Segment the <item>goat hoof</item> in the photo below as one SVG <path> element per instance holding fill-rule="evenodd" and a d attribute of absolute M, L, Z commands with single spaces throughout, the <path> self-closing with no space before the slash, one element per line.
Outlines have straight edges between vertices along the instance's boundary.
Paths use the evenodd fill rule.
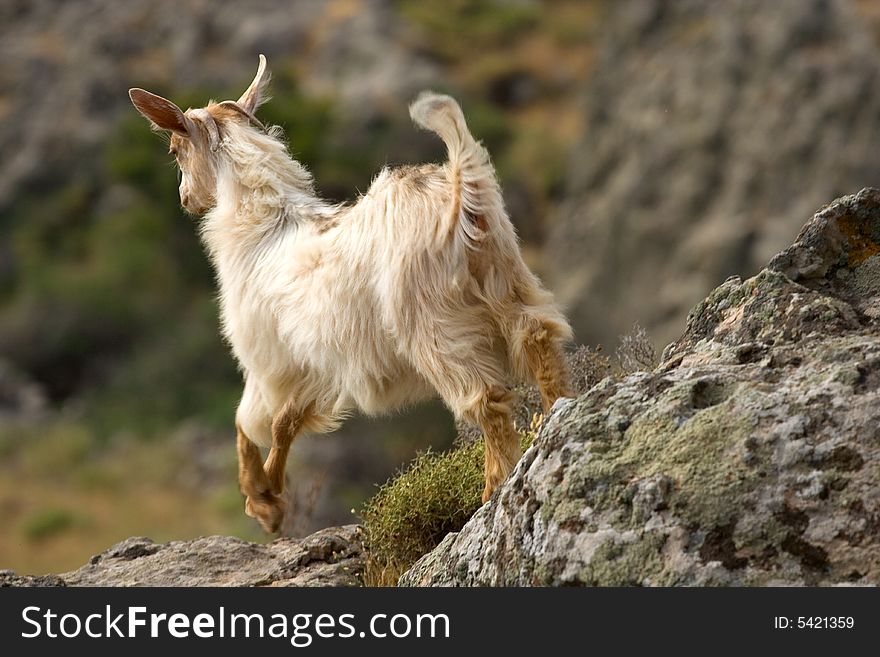
<path fill-rule="evenodd" d="M 253 496 L 248 496 L 245 503 L 245 513 L 249 516 L 257 519 L 264 531 L 271 534 L 277 533 L 280 529 L 286 510 L 286 503 L 281 497 L 270 492 L 266 492 Z"/>

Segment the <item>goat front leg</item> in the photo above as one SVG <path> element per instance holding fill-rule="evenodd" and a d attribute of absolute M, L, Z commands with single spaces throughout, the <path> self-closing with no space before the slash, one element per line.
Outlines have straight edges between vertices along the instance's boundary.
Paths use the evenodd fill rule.
<path fill-rule="evenodd" d="M 278 532 L 284 517 L 285 503 L 281 496 L 273 492 L 272 486 L 263 466 L 261 454 L 258 446 L 249 440 L 242 430 L 240 426 L 237 426 L 237 444 L 239 467 L 239 483 L 241 492 L 246 496 L 245 510 L 246 514 L 257 519 L 264 530 L 270 533 Z"/>

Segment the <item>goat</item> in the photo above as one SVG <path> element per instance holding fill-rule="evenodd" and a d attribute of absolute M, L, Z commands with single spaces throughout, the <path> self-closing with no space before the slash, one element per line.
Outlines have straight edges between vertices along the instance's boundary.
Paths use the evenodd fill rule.
<path fill-rule="evenodd" d="M 351 205 L 333 205 L 317 197 L 310 173 L 289 155 L 278 127 L 265 127 L 255 116 L 268 82 L 265 57 L 260 54 L 257 74 L 241 98 L 183 111 L 169 100 L 135 87 L 128 92 L 135 107 L 157 129 L 171 132 L 170 149 L 183 173 L 178 193 L 184 210 L 203 217 L 200 233 L 219 280 L 222 329 L 243 372 L 244 390 L 236 414 L 239 480 L 247 514 L 256 518 L 267 532 L 278 532 L 286 508 L 282 497 L 288 451 L 298 433 L 332 431 L 352 409 L 375 415 L 438 394 L 456 416 L 480 427 L 486 441 L 484 503 L 507 477 L 520 457 L 520 445 L 512 418 L 511 379 L 533 379 L 539 385 L 545 410 L 570 390 L 562 346 L 572 335 L 568 322 L 534 274 L 524 265 L 487 150 L 470 134 L 460 107 L 451 97 L 425 92 L 409 107 L 414 123 L 441 136 L 449 153 L 447 163 L 382 169 L 365 194 Z M 270 448 L 264 465 L 259 447 Z"/>

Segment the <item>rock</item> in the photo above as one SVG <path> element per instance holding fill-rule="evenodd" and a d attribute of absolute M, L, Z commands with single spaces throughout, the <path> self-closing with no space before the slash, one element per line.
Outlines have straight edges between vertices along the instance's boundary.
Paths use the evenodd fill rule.
<path fill-rule="evenodd" d="M 0 573 L 0 587 L 59 587 L 66 586 L 64 580 L 55 575 L 33 576 L 22 576 L 16 575 L 12 570 L 2 570 Z"/>
<path fill-rule="evenodd" d="M 733 274 L 753 275 L 784 246 L 809 214 L 827 200 L 880 181 L 880 98 L 873 92 L 880 77 L 880 54 L 873 31 L 855 3 L 809 0 L 716 2 L 712 0 L 627 0 L 610 4 L 594 73 L 585 87 L 584 135 L 568 162 L 562 208 L 551 218 L 549 239 L 544 249 L 550 286 L 567 302 L 580 343 L 603 344 L 610 349 L 637 319 L 661 345 L 671 341 L 680 329 L 680 318 L 719 281 Z"/>
<path fill-rule="evenodd" d="M 363 559 L 360 529 L 356 524 L 322 530 L 302 539 L 281 538 L 265 545 L 252 543 L 234 537 L 216 536 L 158 544 L 145 537 L 128 538 L 92 558 L 89 563 L 74 571 L 55 576 L 21 577 L 7 571 L 0 573 L 0 586 L 264 586 L 298 587 L 303 586 L 358 586 L 363 568 Z"/>
<path fill-rule="evenodd" d="M 507 483 L 457 534 L 452 534 L 401 577 L 401 585 L 880 585 L 880 275 L 880 191 L 868 189 L 836 201 L 813 216 L 793 245 L 772 259 L 768 267 L 749 280 L 730 278 L 693 309 L 682 337 L 666 349 L 659 368 L 620 379 L 606 378 L 581 397 L 556 405 Z"/>

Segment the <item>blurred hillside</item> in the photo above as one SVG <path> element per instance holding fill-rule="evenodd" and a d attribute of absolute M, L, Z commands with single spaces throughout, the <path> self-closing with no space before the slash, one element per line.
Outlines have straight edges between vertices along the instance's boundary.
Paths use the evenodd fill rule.
<path fill-rule="evenodd" d="M 609 344 L 638 320 L 662 346 L 677 337 L 689 308 L 717 283 L 734 274 L 751 275 L 794 236 L 813 208 L 880 180 L 880 64 L 876 29 L 880 3 L 819 0 L 673 0 L 645 0 L 609 4 L 594 72 L 586 88 L 581 135 L 567 162 L 563 203 L 553 217 L 544 253 L 551 272 L 549 283 L 569 306 L 581 340 Z"/>
<path fill-rule="evenodd" d="M 139 85 L 190 106 L 239 95 L 254 73 L 257 52 L 266 53 L 273 75 L 272 100 L 259 111 L 263 120 L 283 126 L 293 153 L 314 171 L 320 192 L 334 200 L 353 200 L 383 165 L 443 158 L 441 143 L 410 124 L 406 104 L 424 87 L 448 91 L 460 98 L 474 133 L 487 142 L 529 261 L 570 306 L 580 340 L 614 349 L 617 337 L 638 319 L 661 346 L 681 328 L 687 309 L 730 273 L 748 274 L 788 242 L 815 206 L 880 179 L 877 84 L 878 4 L 868 1 L 575 0 L 447 0 L 371 0 L 214 2 L 204 1 L 6 0 L 0 5 L 0 474 L 0 566 L 24 572 L 62 571 L 132 533 L 163 540 L 217 532 L 257 537 L 256 525 L 243 515 L 235 478 L 232 418 L 240 389 L 239 375 L 218 335 L 214 281 L 196 234 L 196 221 L 179 210 L 174 168 L 164 146 L 128 104 L 127 88 Z M 339 434 L 297 442 L 290 469 L 298 511 L 287 530 L 292 534 L 347 521 L 380 482 L 422 448 L 448 446 L 453 432 L 449 415 L 438 404 L 382 420 L 352 419 Z"/>
<path fill-rule="evenodd" d="M 232 417 L 242 384 L 218 332 L 213 277 L 196 235 L 196 222 L 179 211 L 174 168 L 163 144 L 128 103 L 127 88 L 139 85 L 195 107 L 212 98 L 236 98 L 252 77 L 258 52 L 266 53 L 273 73 L 272 100 L 260 111 L 263 120 L 284 126 L 292 151 L 314 171 L 321 193 L 335 200 L 353 200 L 384 164 L 442 159 L 442 144 L 410 123 L 406 105 L 422 88 L 446 89 L 461 98 L 475 133 L 487 142 L 504 179 L 510 205 L 534 255 L 542 239 L 544 218 L 559 194 L 567 142 L 578 136 L 577 98 L 589 71 L 599 3 L 558 1 L 545 8 L 533 3 L 464 2 L 438 3 L 374 1 L 218 3 L 198 0 L 141 2 L 27 0 L 0 5 L 0 153 L 0 402 L 0 525 L 0 566 L 36 573 L 76 564 L 113 541 L 137 533 L 161 540 L 217 532 L 259 537 L 255 524 L 243 515 L 235 479 Z M 291 534 L 351 520 L 351 515 L 393 471 L 430 445 L 440 450 L 452 441 L 452 419 L 438 404 L 386 420 L 353 419 L 337 435 L 299 441 L 289 467 L 297 496 Z"/>

